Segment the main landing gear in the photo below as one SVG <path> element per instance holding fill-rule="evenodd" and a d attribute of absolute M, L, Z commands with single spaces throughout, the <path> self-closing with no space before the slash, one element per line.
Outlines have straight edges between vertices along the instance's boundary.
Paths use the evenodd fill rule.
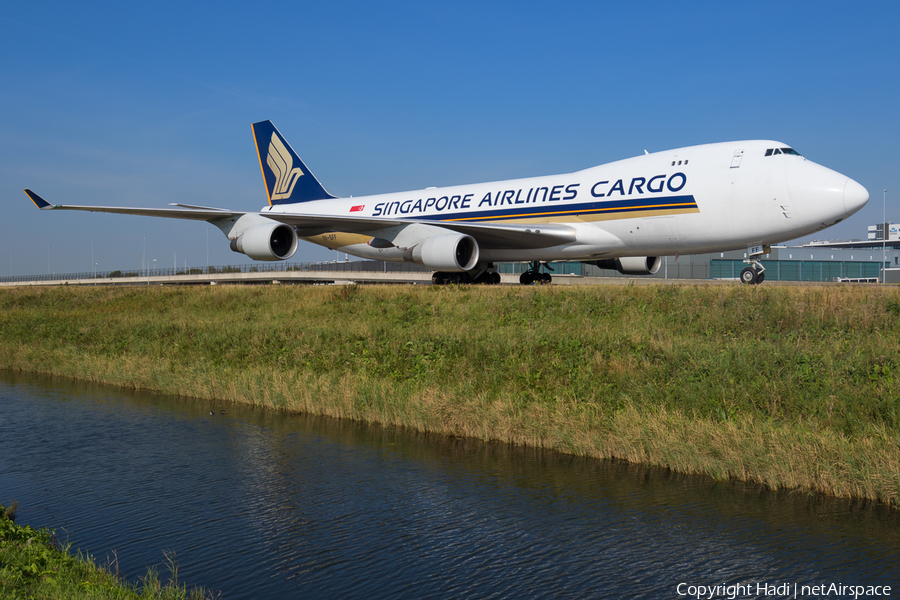
<path fill-rule="evenodd" d="M 436 285 L 457 284 L 480 284 L 495 285 L 500 284 L 501 279 L 500 274 L 492 270 L 495 268 L 490 262 L 487 266 L 481 269 L 474 269 L 468 272 L 436 272 L 432 274 L 432 284 Z"/>
<path fill-rule="evenodd" d="M 436 285 L 459 284 L 477 284 L 498 285 L 501 280 L 500 274 L 494 270 L 494 263 L 488 263 L 485 267 L 477 268 L 467 272 L 436 272 L 432 274 L 432 283 Z M 537 261 L 529 263 L 529 268 L 521 274 L 519 280 L 522 285 L 543 284 L 551 284 L 552 276 L 544 270 L 553 270 L 548 264 Z"/>
<path fill-rule="evenodd" d="M 546 264 L 538 261 L 530 262 L 529 269 L 520 275 L 520 284 L 524 285 L 541 284 L 550 284 L 552 280 L 550 273 L 540 271 L 542 267 L 552 271 L 553 269 Z"/>

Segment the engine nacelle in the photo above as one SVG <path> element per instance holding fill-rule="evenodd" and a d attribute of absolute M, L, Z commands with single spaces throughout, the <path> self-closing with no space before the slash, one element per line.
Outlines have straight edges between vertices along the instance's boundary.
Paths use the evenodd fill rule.
<path fill-rule="evenodd" d="M 458 272 L 472 270 L 476 265 L 479 258 L 479 248 L 477 242 L 471 236 L 459 233 L 448 233 L 427 238 L 413 248 L 412 255 L 413 261 L 436 271 Z"/>
<path fill-rule="evenodd" d="M 296 251 L 298 246 L 298 238 L 294 229 L 290 226 L 282 223 L 270 222 L 255 225 L 247 229 L 238 237 L 232 240 L 230 246 L 233 251 L 245 254 L 255 260 L 266 261 L 288 260 Z"/>
<path fill-rule="evenodd" d="M 623 274 L 630 275 L 644 275 L 655 274 L 659 269 L 662 262 L 660 257 L 624 257 L 616 259 L 607 259 L 594 261 L 593 264 L 603 269 L 607 269 L 616 270 Z"/>

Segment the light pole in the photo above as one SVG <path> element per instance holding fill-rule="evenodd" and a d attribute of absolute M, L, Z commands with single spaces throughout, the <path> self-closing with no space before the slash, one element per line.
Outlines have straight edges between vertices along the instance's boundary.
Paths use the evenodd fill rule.
<path fill-rule="evenodd" d="M 886 273 L 885 269 L 886 249 L 886 241 L 888 233 L 887 231 L 886 214 L 886 188 L 883 192 L 883 210 L 882 233 L 883 248 L 882 269 L 882 276 L 881 280 L 882 284 L 886 283 L 885 279 Z"/>
<path fill-rule="evenodd" d="M 51 245 L 48 244 L 48 275 L 52 274 L 51 273 L 50 268 L 50 251 Z"/>
<path fill-rule="evenodd" d="M 94 240 L 92 240 L 92 258 L 91 260 L 92 264 L 93 278 L 96 278 L 96 266 L 94 260 Z"/>
<path fill-rule="evenodd" d="M 207 228 L 206 235 L 206 272 L 208 275 L 209 271 L 209 228 Z"/>
<path fill-rule="evenodd" d="M 143 237 L 143 242 L 142 263 L 142 272 L 146 273 L 145 261 L 146 251 L 146 234 L 144 234 Z"/>

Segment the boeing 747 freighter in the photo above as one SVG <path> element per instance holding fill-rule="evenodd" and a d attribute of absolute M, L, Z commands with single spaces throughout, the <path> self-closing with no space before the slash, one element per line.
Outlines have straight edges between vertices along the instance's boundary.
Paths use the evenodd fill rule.
<path fill-rule="evenodd" d="M 179 204 L 172 208 L 53 205 L 26 188 L 25 192 L 41 210 L 63 209 L 128 214 L 207 221 L 222 230 L 234 250 L 261 261 L 287 260 L 293 256 L 301 239 L 362 258 L 422 264 L 434 271 L 433 283 L 500 283 L 494 264 L 501 262 L 526 262 L 530 268 L 519 278 L 522 284 L 551 281 L 542 267 L 548 261 L 579 261 L 630 274 L 657 273 L 662 257 L 747 248 L 748 266 L 740 274 L 742 283 L 759 284 L 766 277 L 759 259 L 774 244 L 820 231 L 850 217 L 867 203 L 869 194 L 862 184 L 805 158 L 782 142 L 757 140 L 707 144 L 642 155 L 566 174 L 341 199 L 329 194 L 269 120 L 252 125 L 269 204 L 256 213 Z"/>

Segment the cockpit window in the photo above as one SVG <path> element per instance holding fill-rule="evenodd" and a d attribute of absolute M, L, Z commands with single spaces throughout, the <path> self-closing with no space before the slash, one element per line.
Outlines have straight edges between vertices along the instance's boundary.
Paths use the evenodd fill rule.
<path fill-rule="evenodd" d="M 774 149 L 767 149 L 765 155 L 766 156 L 785 154 L 798 156 L 802 156 L 792 148 L 776 148 Z"/>

